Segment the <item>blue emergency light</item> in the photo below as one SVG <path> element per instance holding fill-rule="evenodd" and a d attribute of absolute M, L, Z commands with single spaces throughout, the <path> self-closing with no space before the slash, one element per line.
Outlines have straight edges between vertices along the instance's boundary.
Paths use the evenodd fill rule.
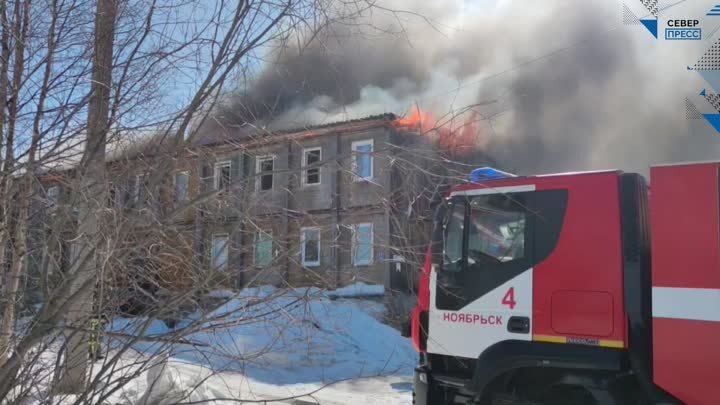
<path fill-rule="evenodd" d="M 498 170 L 490 167 L 481 167 L 471 171 L 470 176 L 470 182 L 477 183 L 490 180 L 494 180 L 513 177 L 516 177 L 516 175 Z"/>

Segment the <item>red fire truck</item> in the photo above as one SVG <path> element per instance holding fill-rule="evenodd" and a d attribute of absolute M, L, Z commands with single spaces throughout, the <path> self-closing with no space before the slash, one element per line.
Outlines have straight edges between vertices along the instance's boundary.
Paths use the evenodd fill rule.
<path fill-rule="evenodd" d="M 536 176 L 515 176 L 489 168 L 474 170 L 469 183 L 451 189 L 438 208 L 409 333 L 420 356 L 414 383 L 414 404 L 613 405 L 720 405 L 720 162 L 659 165 L 650 169 L 651 190 L 641 175 L 616 171 L 586 172 Z"/>

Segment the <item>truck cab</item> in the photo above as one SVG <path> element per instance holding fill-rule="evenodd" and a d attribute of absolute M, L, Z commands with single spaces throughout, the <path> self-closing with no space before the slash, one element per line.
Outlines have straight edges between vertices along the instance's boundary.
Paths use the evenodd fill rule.
<path fill-rule="evenodd" d="M 417 308 L 413 312 L 411 332 L 416 349 L 420 352 L 420 363 L 416 371 L 415 398 L 416 404 L 488 403 L 557 404 L 560 398 L 573 404 L 602 405 L 634 403 L 660 404 L 680 398 L 666 385 L 656 383 L 658 349 L 653 329 L 659 320 L 653 318 L 653 285 L 649 191 L 643 176 L 616 170 L 519 177 L 484 167 L 472 173 L 470 183 L 452 188 L 436 212 L 430 248 L 422 271 Z M 708 202 L 692 212 L 676 213 L 674 218 L 701 215 L 712 222 L 718 234 L 718 163 L 703 166 L 715 176 L 702 182 L 716 194 L 704 193 Z M 674 240 L 670 229 L 664 229 L 665 239 Z M 680 186 L 676 178 L 669 189 Z M 709 405 L 705 401 L 687 404 Z M 718 262 L 704 264 L 717 267 Z M 714 213 L 708 212 L 714 202 Z"/>

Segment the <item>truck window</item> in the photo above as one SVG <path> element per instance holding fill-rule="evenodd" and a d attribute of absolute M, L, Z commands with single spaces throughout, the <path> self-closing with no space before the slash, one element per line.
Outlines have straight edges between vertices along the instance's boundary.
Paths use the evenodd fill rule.
<path fill-rule="evenodd" d="M 451 205 L 444 223 L 443 264 L 443 270 L 450 272 L 458 272 L 462 270 L 464 225 L 465 213 L 465 203 L 456 203 Z"/>
<path fill-rule="evenodd" d="M 488 257 L 500 262 L 506 262 L 524 258 L 525 254 L 525 211 L 521 204 L 509 198 L 498 200 L 496 196 L 478 196 L 471 199 L 468 236 L 468 264 L 473 264 L 483 257 Z"/>

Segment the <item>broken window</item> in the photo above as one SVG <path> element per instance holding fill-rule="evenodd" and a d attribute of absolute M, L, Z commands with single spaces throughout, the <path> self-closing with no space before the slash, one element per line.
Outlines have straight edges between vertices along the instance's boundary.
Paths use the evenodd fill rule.
<path fill-rule="evenodd" d="M 273 187 L 273 185 L 274 156 L 267 156 L 263 157 L 258 157 L 256 165 L 256 174 L 258 177 L 258 190 L 262 191 L 271 190 Z"/>
<path fill-rule="evenodd" d="M 355 181 L 364 180 L 369 180 L 373 178 L 373 139 L 368 140 L 358 141 L 352 143 L 353 161 L 353 172 Z"/>
<path fill-rule="evenodd" d="M 305 168 L 303 179 L 304 184 L 308 185 L 319 184 L 321 183 L 321 176 L 319 164 L 322 158 L 322 149 L 319 147 L 313 148 L 305 149 L 303 153 L 303 164 Z"/>
<path fill-rule="evenodd" d="M 214 188 L 217 190 L 225 190 L 229 188 L 231 181 L 231 161 L 223 161 L 221 162 L 217 162 L 214 167 Z"/>

